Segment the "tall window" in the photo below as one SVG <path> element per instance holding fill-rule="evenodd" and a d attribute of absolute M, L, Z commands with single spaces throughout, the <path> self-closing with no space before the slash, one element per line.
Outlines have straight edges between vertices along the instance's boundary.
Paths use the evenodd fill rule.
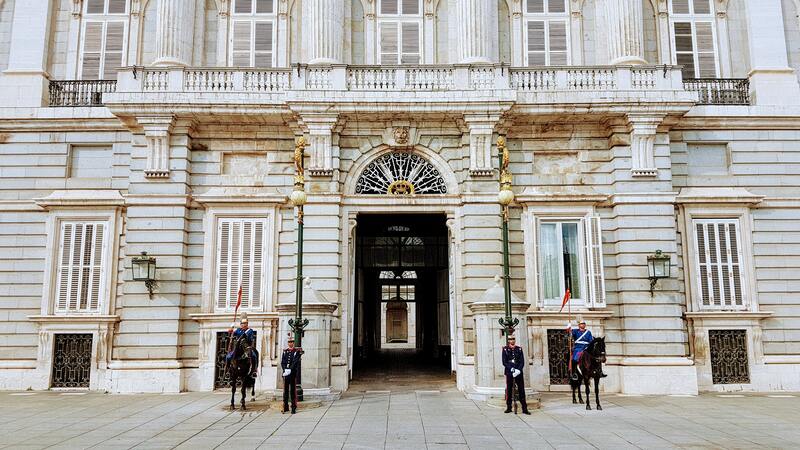
<path fill-rule="evenodd" d="M 719 71 L 716 44 L 716 36 L 714 12 L 711 0 L 670 0 L 670 16 L 673 45 L 673 58 L 675 64 L 683 66 L 682 72 L 684 79 L 697 78 L 715 78 L 719 76 Z"/>
<path fill-rule="evenodd" d="M 262 294 L 264 290 L 264 264 L 266 219 L 260 218 L 221 218 L 218 222 L 216 283 L 217 303 L 217 310 L 233 310 L 238 302 L 238 294 L 241 287 L 241 308 L 246 310 L 260 308 L 262 304 Z"/>
<path fill-rule="evenodd" d="M 557 65 L 567 65 L 569 61 L 569 11 L 567 7 L 567 0 L 526 0 L 525 6 L 526 42 L 526 62 L 528 66 Z"/>
<path fill-rule="evenodd" d="M 84 17 L 82 33 L 82 41 L 80 53 L 80 72 L 81 79 L 104 79 L 111 80 L 116 79 L 117 71 L 123 65 L 127 36 L 128 12 L 127 0 L 85 0 L 84 5 Z"/>
<path fill-rule="evenodd" d="M 567 289 L 570 290 L 572 302 L 588 306 L 604 306 L 605 297 L 599 217 L 590 217 L 571 220 L 538 220 L 538 266 L 540 295 L 544 305 L 559 305 Z"/>
<path fill-rule="evenodd" d="M 743 276 L 741 270 L 742 253 L 738 219 L 694 219 L 693 224 L 695 229 L 696 273 L 701 301 L 701 307 L 708 309 L 746 309 L 746 302 Z"/>
<path fill-rule="evenodd" d="M 275 0 L 234 0 L 233 5 L 231 43 L 231 62 L 232 66 L 255 67 L 273 67 L 275 63 L 274 59 L 275 25 L 276 21 Z"/>
<path fill-rule="evenodd" d="M 419 64 L 422 60 L 422 0 L 379 0 L 378 9 L 379 57 L 379 64 Z"/>
<path fill-rule="evenodd" d="M 106 300 L 103 286 L 106 274 L 106 262 L 104 257 L 107 238 L 108 223 L 103 221 L 97 222 L 61 222 L 59 232 L 59 242 L 57 272 L 55 313 L 88 313 L 99 312 L 102 304 Z"/>

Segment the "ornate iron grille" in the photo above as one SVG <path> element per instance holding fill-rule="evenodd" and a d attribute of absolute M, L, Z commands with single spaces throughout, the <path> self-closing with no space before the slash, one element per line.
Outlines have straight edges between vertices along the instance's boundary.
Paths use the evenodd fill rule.
<path fill-rule="evenodd" d="M 746 336 L 746 330 L 709 330 L 709 342 L 713 384 L 737 384 L 750 382 Z"/>
<path fill-rule="evenodd" d="M 54 334 L 54 355 L 52 375 L 52 388 L 88 388 L 90 384 L 92 346 L 93 334 Z"/>
<path fill-rule="evenodd" d="M 358 194 L 408 195 L 415 194 L 447 194 L 446 184 L 441 174 L 429 161 L 414 153 L 399 151 L 395 151 L 378 157 L 366 167 L 358 179 L 355 191 Z"/>
<path fill-rule="evenodd" d="M 569 335 L 562 329 L 548 329 L 547 334 L 550 385 L 564 385 L 569 384 Z"/>
<path fill-rule="evenodd" d="M 70 80 L 62 81 L 52 80 L 49 84 L 49 104 L 51 107 L 70 106 L 103 106 L 102 97 L 102 93 L 108 93 L 115 92 L 116 88 L 116 80 Z"/>
<path fill-rule="evenodd" d="M 727 79 L 705 78 L 703 79 L 684 79 L 684 86 L 685 90 L 699 93 L 699 104 L 734 105 L 750 105 L 749 90 L 749 79 Z"/>
<path fill-rule="evenodd" d="M 217 332 L 216 343 L 217 343 L 215 361 L 215 375 L 214 384 L 215 388 L 223 388 L 230 387 L 230 374 L 225 371 L 225 360 L 229 339 L 229 334 L 226 330 L 221 332 Z M 255 336 L 257 337 L 257 333 L 254 329 Z"/>

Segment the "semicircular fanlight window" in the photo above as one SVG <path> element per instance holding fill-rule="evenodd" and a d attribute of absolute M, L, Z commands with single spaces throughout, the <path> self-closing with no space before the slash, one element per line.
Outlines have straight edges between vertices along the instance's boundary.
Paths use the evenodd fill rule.
<path fill-rule="evenodd" d="M 382 155 L 370 163 L 364 170 L 357 181 L 355 193 L 360 194 L 396 195 L 398 196 L 418 194 L 447 194 L 446 184 L 440 172 L 427 160 L 416 154 L 408 152 L 397 151 Z"/>

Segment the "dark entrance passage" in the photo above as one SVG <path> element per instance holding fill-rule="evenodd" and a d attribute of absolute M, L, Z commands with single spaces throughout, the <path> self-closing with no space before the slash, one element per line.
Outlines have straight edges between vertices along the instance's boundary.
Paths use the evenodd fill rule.
<path fill-rule="evenodd" d="M 358 217 L 356 256 L 356 290 L 355 295 L 353 385 L 370 384 L 372 389 L 379 387 L 373 384 L 387 383 L 396 388 L 406 385 L 415 385 L 414 380 L 449 383 L 451 371 L 449 279 L 448 270 L 448 235 L 445 216 L 440 214 L 392 215 L 363 214 Z"/>

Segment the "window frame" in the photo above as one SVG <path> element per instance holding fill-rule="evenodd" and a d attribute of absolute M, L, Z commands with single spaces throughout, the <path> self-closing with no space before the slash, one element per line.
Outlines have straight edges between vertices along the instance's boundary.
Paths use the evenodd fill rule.
<path fill-rule="evenodd" d="M 117 17 L 128 16 L 130 13 L 130 0 L 125 0 L 125 11 L 121 13 L 110 13 L 108 12 L 110 0 L 103 0 L 104 5 L 104 9 L 103 13 L 92 13 L 88 12 L 89 1 L 83 0 L 82 11 L 84 15 L 93 17 L 100 16 L 106 16 Z"/>
<path fill-rule="evenodd" d="M 277 18 L 278 14 L 278 1 L 272 0 L 272 13 L 260 13 L 256 12 L 256 0 L 246 0 L 251 2 L 251 13 L 235 13 L 236 3 L 242 0 L 232 0 L 228 17 L 229 34 L 228 38 L 227 67 L 234 67 L 234 44 L 236 25 L 237 22 L 250 22 L 250 38 L 249 61 L 249 68 L 275 68 L 277 60 L 277 46 L 278 22 Z M 257 23 L 270 23 L 272 27 L 271 34 L 270 67 L 255 65 L 256 52 L 255 49 L 255 35 Z"/>
<path fill-rule="evenodd" d="M 123 23 L 123 36 L 120 67 L 124 67 L 127 63 L 129 23 L 127 14 L 124 19 L 122 14 L 105 15 L 91 14 L 82 20 L 81 27 L 76 78 L 80 80 L 106 80 L 103 75 L 105 71 L 106 42 L 108 23 Z M 100 61 L 98 77 L 95 79 L 83 77 L 83 71 L 87 29 L 88 23 L 103 23 L 100 49 Z"/>
<path fill-rule="evenodd" d="M 694 253 L 694 267 L 699 297 L 698 297 L 700 309 L 717 311 L 732 310 L 747 310 L 749 299 L 747 288 L 748 283 L 744 273 L 741 228 L 740 220 L 736 218 L 693 218 L 691 222 L 695 234 L 692 244 L 692 249 Z M 720 284 L 721 297 L 717 306 L 712 298 L 709 305 L 704 305 L 702 301 L 702 289 L 704 282 L 701 275 L 700 260 L 701 251 L 698 240 L 697 229 L 698 224 L 707 225 L 712 224 L 716 226 L 720 224 L 733 225 L 736 233 L 737 263 L 739 271 L 739 281 L 742 300 L 742 305 L 733 304 L 728 290 L 729 286 L 724 282 Z M 709 251 L 714 251 L 721 256 L 721 249 L 719 235 L 717 235 L 717 246 L 713 249 L 709 247 Z M 723 266 L 721 261 L 717 263 L 716 276 L 721 280 Z M 731 247 L 730 236 L 726 235 L 726 247 L 730 251 Z M 713 286 L 708 286 L 709 291 L 713 291 Z M 705 264 L 710 267 L 710 261 Z M 707 237 L 705 243 L 708 248 Z M 727 303 L 722 301 L 727 298 Z M 705 281 L 709 282 L 708 277 Z"/>
<path fill-rule="evenodd" d="M 230 299 L 224 308 L 219 308 L 219 294 L 218 290 L 220 281 L 221 252 L 220 241 L 222 230 L 222 221 L 229 221 L 232 223 L 237 221 L 241 224 L 248 222 L 255 224 L 259 222 L 262 223 L 262 243 L 261 274 L 259 282 L 260 286 L 261 297 L 259 305 L 255 307 L 252 304 L 253 297 L 251 295 L 249 307 L 241 306 L 240 311 L 256 312 L 263 310 L 263 303 L 267 301 L 265 289 L 267 285 L 267 274 L 265 270 L 267 263 L 268 255 L 267 250 L 268 218 L 265 216 L 247 216 L 243 217 L 233 216 L 217 216 L 215 220 L 215 227 L 216 233 L 214 259 L 213 297 L 214 310 L 219 313 L 230 312 L 235 310 L 236 299 Z M 239 269 L 239 279 L 241 280 L 244 265 L 242 264 Z M 253 243 L 253 250 L 255 250 L 255 243 Z M 243 252 L 240 256 L 244 256 Z"/>
<path fill-rule="evenodd" d="M 381 14 L 383 0 L 378 0 L 376 7 L 376 26 L 375 30 L 377 38 L 376 53 L 377 65 L 417 65 L 424 64 L 425 51 L 424 44 L 424 6 L 422 0 L 418 0 L 418 14 L 404 14 L 402 11 L 402 0 L 397 0 L 398 4 L 398 14 Z M 388 63 L 383 60 L 382 38 L 381 40 L 383 26 L 388 23 L 397 24 L 397 39 L 398 51 L 396 60 Z M 418 41 L 419 53 L 414 53 L 404 52 L 402 40 L 403 34 L 403 23 L 413 23 L 417 25 L 418 29 Z M 402 61 L 404 54 L 411 55 L 418 55 L 419 63 L 403 63 Z"/>
<path fill-rule="evenodd" d="M 715 78 L 721 78 L 721 58 L 718 37 L 717 23 L 715 5 L 713 0 L 709 0 L 710 8 L 710 13 L 694 13 L 694 4 L 692 0 L 688 0 L 690 13 L 674 13 L 673 0 L 669 0 L 668 8 L 669 14 L 669 32 L 671 48 L 671 61 L 673 65 L 677 65 L 677 58 L 678 54 L 675 31 L 675 23 L 689 23 L 691 28 L 692 44 L 692 51 L 694 67 L 694 79 L 709 78 L 700 76 L 699 57 L 696 23 L 707 23 L 711 26 L 715 68 Z"/>
<path fill-rule="evenodd" d="M 581 297 L 570 297 L 570 304 L 580 306 L 589 306 L 590 302 L 588 295 L 588 269 L 585 252 L 581 250 L 586 249 L 585 234 L 585 224 L 582 217 L 544 217 L 537 220 L 535 225 L 536 229 L 537 254 L 535 262 L 537 266 L 540 302 L 545 306 L 560 306 L 564 297 L 545 298 L 543 294 L 544 278 L 542 271 L 542 241 L 541 228 L 542 224 L 556 224 L 557 236 L 560 251 L 563 251 L 563 235 L 559 232 L 564 224 L 577 224 L 577 252 L 579 268 L 578 277 L 581 288 Z M 566 286 L 563 257 L 558 262 L 558 278 L 560 293 L 564 294 Z"/>
<path fill-rule="evenodd" d="M 569 2 L 565 0 L 565 12 L 549 12 L 549 4 L 548 0 L 544 0 L 544 12 L 540 13 L 532 13 L 528 12 L 528 0 L 525 0 L 522 6 L 523 58 L 524 67 L 543 67 L 541 66 L 530 66 L 529 35 L 529 23 L 533 21 L 539 21 L 544 22 L 544 28 L 545 48 L 544 52 L 545 58 L 545 67 L 552 66 L 551 61 L 550 36 L 550 24 L 553 22 L 563 22 L 565 28 L 566 54 L 566 65 L 571 65 L 572 59 L 572 53 L 571 30 L 572 24 L 570 14 L 570 6 Z"/>

